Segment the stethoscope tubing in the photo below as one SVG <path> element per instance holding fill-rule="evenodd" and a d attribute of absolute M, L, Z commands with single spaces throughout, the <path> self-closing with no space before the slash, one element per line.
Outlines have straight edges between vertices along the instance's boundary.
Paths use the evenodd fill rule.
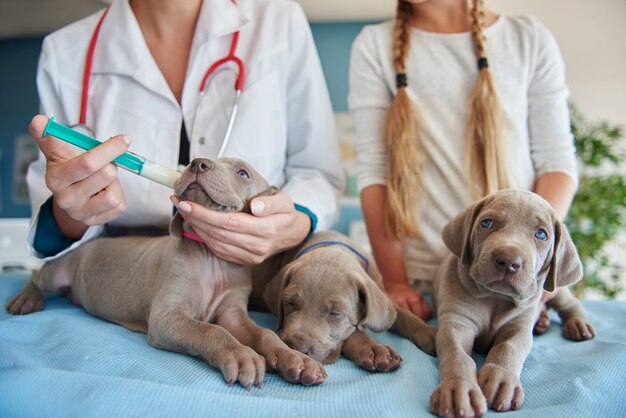
<path fill-rule="evenodd" d="M 235 95 L 233 106 L 225 134 L 219 151 L 216 158 L 221 158 L 226 150 L 226 147 L 230 139 L 235 120 L 237 116 L 239 105 L 240 99 L 242 94 L 242 90 L 237 89 Z"/>
<path fill-rule="evenodd" d="M 78 125 L 86 126 L 86 113 L 88 101 L 88 93 L 90 82 L 91 70 L 96 46 L 100 30 L 103 22 L 110 9 L 109 5 L 103 13 L 98 22 L 91 37 L 87 52 L 83 76 L 80 112 Z"/>

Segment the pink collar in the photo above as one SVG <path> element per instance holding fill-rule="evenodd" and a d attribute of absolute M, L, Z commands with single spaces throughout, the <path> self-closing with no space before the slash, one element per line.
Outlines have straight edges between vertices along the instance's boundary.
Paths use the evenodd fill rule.
<path fill-rule="evenodd" d="M 196 241 L 200 243 L 205 244 L 205 241 L 197 234 L 192 232 L 186 231 L 188 230 L 183 230 L 182 233 L 183 237 L 188 238 L 192 240 Z"/>

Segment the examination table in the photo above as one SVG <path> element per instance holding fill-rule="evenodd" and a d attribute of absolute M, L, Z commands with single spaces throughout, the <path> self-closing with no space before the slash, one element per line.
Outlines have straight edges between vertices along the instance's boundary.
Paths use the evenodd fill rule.
<path fill-rule="evenodd" d="M 335 417 L 339 418 L 428 417 L 428 400 L 438 381 L 438 360 L 422 352 L 406 339 L 388 332 L 374 335 L 379 341 L 396 347 L 404 361 L 399 370 L 389 373 L 369 373 L 343 358 L 326 367 L 329 376 L 321 386 L 309 387 L 289 384 L 274 374 L 267 374 L 262 387 L 248 390 L 236 384 L 231 386 L 225 383 L 221 373 L 196 358 L 156 349 L 147 344 L 146 336 L 94 317 L 60 297 L 48 299 L 43 311 L 23 316 L 11 316 L 4 309 L 5 303 L 23 287 L 27 275 L 0 273 L 0 298 L 3 307 L 0 313 L 0 417 L 219 417 Z M 487 412 L 486 417 L 602 417 L 626 417 L 626 302 L 582 302 L 597 333 L 594 340 L 575 343 L 562 338 L 559 318 L 553 314 L 551 331 L 536 338 L 521 375 L 526 397 L 521 410 L 505 413 Z M 275 324 L 275 318 L 269 313 L 252 312 L 251 316 L 258 324 L 272 328 Z M 474 355 L 480 366 L 485 356 Z"/>

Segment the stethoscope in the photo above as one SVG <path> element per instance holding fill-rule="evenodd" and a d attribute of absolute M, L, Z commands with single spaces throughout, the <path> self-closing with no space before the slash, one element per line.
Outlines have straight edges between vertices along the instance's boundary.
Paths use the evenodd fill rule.
<path fill-rule="evenodd" d="M 242 60 L 235 55 L 238 43 L 240 33 L 238 29 L 234 34 L 228 54 L 215 62 L 208 68 L 203 77 L 199 89 L 199 97 L 198 102 L 202 100 L 205 95 L 205 89 L 210 78 L 220 72 L 228 68 L 221 66 L 228 62 L 233 62 L 237 67 L 237 76 L 235 84 L 235 96 L 231 112 L 227 126 L 217 158 L 222 156 L 230 139 L 231 134 L 238 111 L 241 96 L 245 80 L 245 66 Z M 101 26 L 109 10 L 110 6 L 105 9 L 95 28 L 89 43 L 83 75 L 81 100 L 79 122 L 71 127 L 77 128 L 87 131 L 91 136 L 95 136 L 93 130 L 86 123 L 86 113 L 88 101 L 88 94 L 90 82 L 90 78 L 94 54 Z M 199 102 L 194 109 L 194 127 L 195 125 Z M 191 137 L 193 138 L 194 128 L 192 127 Z M 236 5 L 236 0 L 231 1 Z"/>

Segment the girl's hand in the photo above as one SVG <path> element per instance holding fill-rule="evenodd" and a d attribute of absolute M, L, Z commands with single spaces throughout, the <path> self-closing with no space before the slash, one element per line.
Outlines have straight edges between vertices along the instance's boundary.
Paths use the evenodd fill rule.
<path fill-rule="evenodd" d="M 117 177 L 117 168 L 110 162 L 128 150 L 130 138 L 124 135 L 114 137 L 93 149 L 82 153 L 79 149 L 56 138 L 49 136 L 41 137 L 48 120 L 46 116 L 39 115 L 34 117 L 29 126 L 29 133 L 37 142 L 47 161 L 45 179 L 46 184 L 53 194 L 53 214 L 63 233 L 69 238 L 79 238 L 89 225 L 103 224 L 119 216 L 126 209 L 126 198 Z"/>
<path fill-rule="evenodd" d="M 251 205 L 252 214 L 240 212 L 230 213 L 223 213 L 207 209 L 193 202 L 180 200 L 174 196 L 170 197 L 184 219 L 205 242 L 209 249 L 221 259 L 243 265 L 253 265 L 260 264 L 270 256 L 299 245 L 306 237 L 310 231 L 311 223 L 310 218 L 305 214 L 296 210 L 290 196 L 285 193 L 278 193 L 274 195 L 259 197 L 252 200 Z"/>
<path fill-rule="evenodd" d="M 397 305 L 408 310 L 423 319 L 426 320 L 432 318 L 432 310 L 420 292 L 416 291 L 407 284 L 396 284 L 386 287 L 387 293 Z"/>

